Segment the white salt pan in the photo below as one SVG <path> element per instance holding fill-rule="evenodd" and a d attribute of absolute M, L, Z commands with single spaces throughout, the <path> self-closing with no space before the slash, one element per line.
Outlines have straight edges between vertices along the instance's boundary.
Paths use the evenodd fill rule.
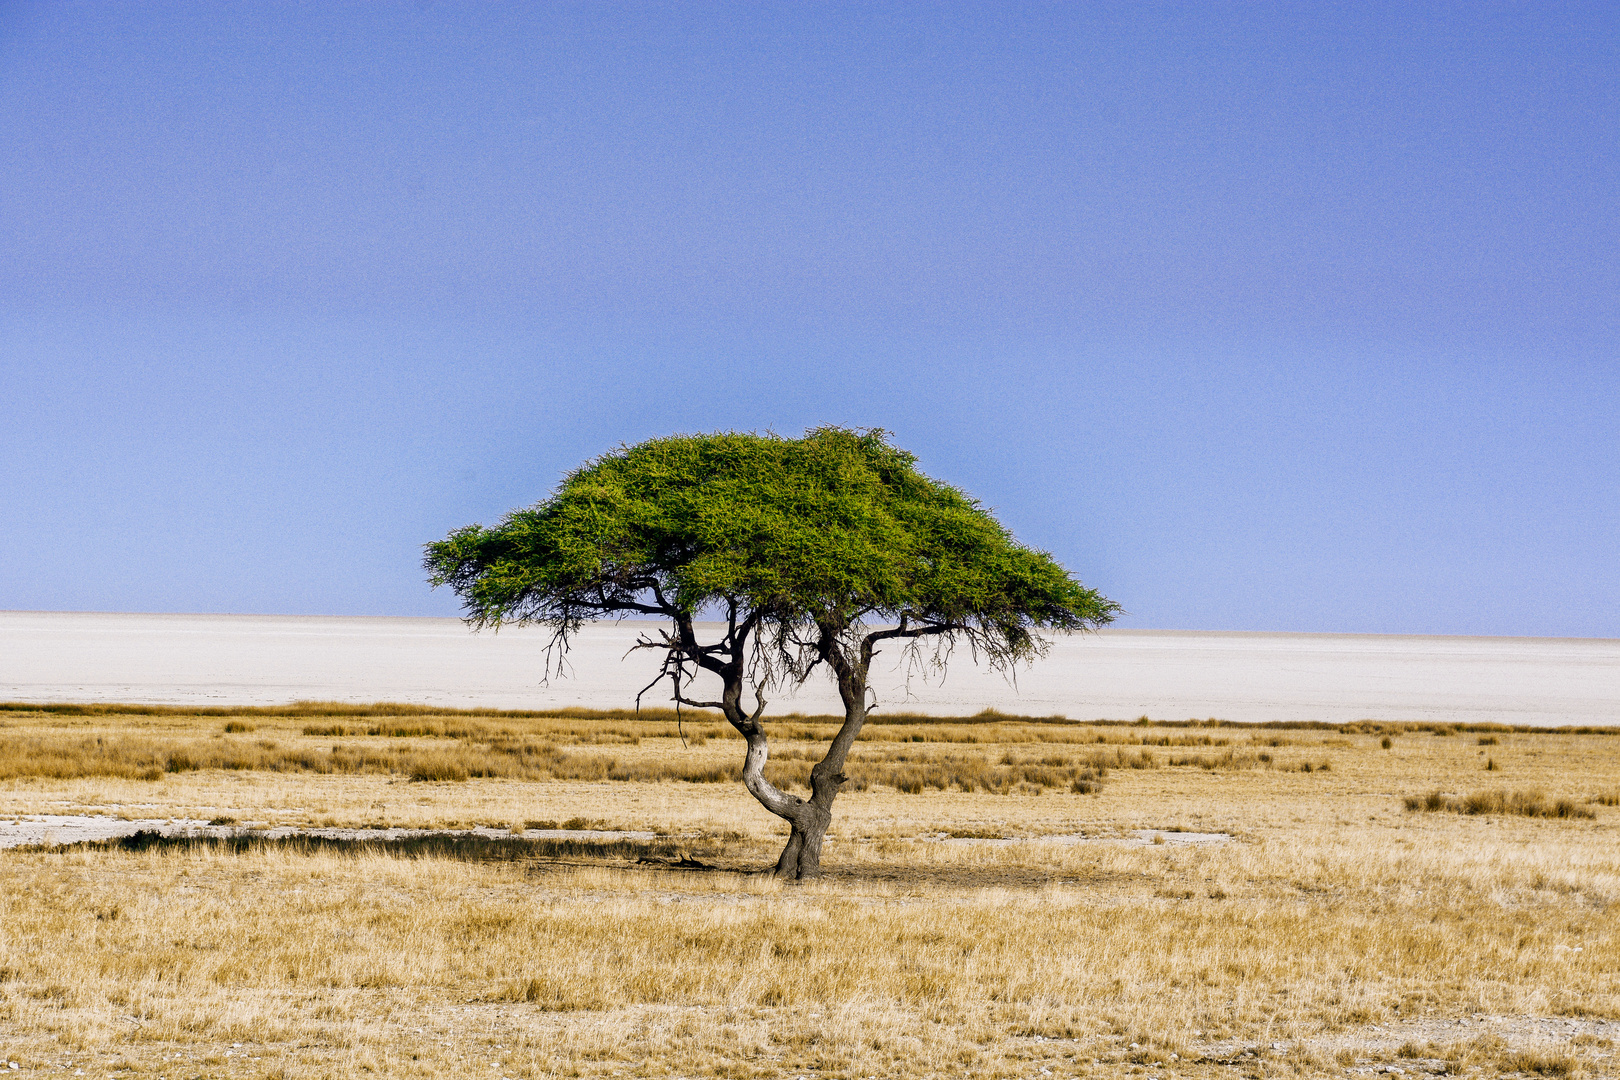
<path fill-rule="evenodd" d="M 912 679 L 908 688 L 893 651 L 879 658 L 874 681 L 883 709 L 960 714 L 991 707 L 1012 713 L 1112 718 L 1348 721 L 1366 719 L 1565 725 L 1620 724 L 1620 640 L 1335 635 L 1112 630 L 1058 640 L 1050 657 L 1019 673 L 1016 688 L 959 652 L 944 683 Z M 187 705 L 283 704 L 298 699 L 389 700 L 458 707 L 628 707 L 657 668 L 651 653 L 626 653 L 637 635 L 656 625 L 636 622 L 590 624 L 575 643 L 568 676 L 543 683 L 545 631 L 526 627 L 474 634 L 456 619 L 0 612 L 0 699 L 42 702 L 136 702 Z M 835 711 L 838 703 L 830 685 L 820 678 L 794 695 L 778 692 L 768 714 Z M 644 703 L 666 704 L 655 690 Z"/>

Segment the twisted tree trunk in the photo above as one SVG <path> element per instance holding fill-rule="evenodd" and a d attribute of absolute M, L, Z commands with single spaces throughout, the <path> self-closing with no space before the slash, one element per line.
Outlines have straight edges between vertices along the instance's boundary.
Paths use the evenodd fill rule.
<path fill-rule="evenodd" d="M 765 729 L 760 720 L 767 703 L 756 689 L 757 707 L 751 714 L 742 707 L 743 667 L 742 659 L 748 625 L 734 637 L 730 662 L 702 661 L 703 666 L 721 676 L 724 686 L 722 702 L 684 702 L 701 706 L 719 706 L 728 721 L 745 738 L 747 746 L 743 772 L 744 785 L 767 810 L 790 823 L 790 836 L 772 872 L 777 876 L 799 881 L 820 876 L 822 850 L 835 799 L 848 778 L 843 771 L 849 754 L 867 719 L 868 673 L 879 644 L 891 639 L 911 639 L 965 628 L 950 623 L 935 623 L 913 626 L 904 614 L 898 626 L 866 634 L 856 642 L 845 638 L 851 619 L 836 612 L 816 621 L 820 639 L 815 644 L 816 663 L 825 663 L 833 672 L 845 710 L 845 719 L 822 760 L 811 771 L 811 797 L 807 800 L 778 790 L 763 775 L 769 752 Z M 683 641 L 693 642 L 689 620 L 681 625 Z"/>
<path fill-rule="evenodd" d="M 826 656 L 836 675 L 847 717 L 822 760 L 811 771 L 811 797 L 807 800 L 779 791 L 764 778 L 763 769 L 769 755 L 765 732 L 756 715 L 746 718 L 738 707 L 735 720 L 729 708 L 726 715 L 748 742 L 742 779 L 750 792 L 769 811 L 790 822 L 790 835 L 773 871 L 776 876 L 794 880 L 804 880 L 820 876 L 823 843 L 831 821 L 833 803 L 847 778 L 843 768 L 866 719 L 866 670 L 869 657 L 867 648 L 857 663 L 840 654 Z"/>
<path fill-rule="evenodd" d="M 756 717 L 739 716 L 735 718 L 728 712 L 728 719 L 745 738 L 747 746 L 743 771 L 744 785 L 766 810 L 790 822 L 790 836 L 772 872 L 777 876 L 799 881 L 819 875 L 822 844 L 831 819 L 831 804 L 844 777 L 837 775 L 829 781 L 818 780 L 818 775 L 832 756 L 831 752 L 812 772 L 812 797 L 807 800 L 779 790 L 764 777 L 764 767 L 768 759 L 768 743 L 764 728 Z"/>

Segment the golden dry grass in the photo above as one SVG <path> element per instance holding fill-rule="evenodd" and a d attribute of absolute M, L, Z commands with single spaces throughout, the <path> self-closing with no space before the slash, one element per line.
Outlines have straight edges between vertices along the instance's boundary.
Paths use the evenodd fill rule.
<path fill-rule="evenodd" d="M 737 785 L 670 780 L 682 770 L 733 766 L 741 745 L 704 721 L 684 748 L 665 722 L 546 717 L 79 714 L 0 713 L 0 748 L 126 739 L 156 751 L 266 742 L 317 755 L 342 745 L 376 756 L 480 751 L 503 739 L 537 741 L 569 756 L 608 756 L 647 779 L 504 776 L 414 783 L 404 769 L 203 768 L 140 776 L 12 774 L 0 784 L 0 815 L 85 813 L 275 824 L 453 828 L 563 823 L 652 831 L 656 840 L 629 844 L 276 844 L 253 839 L 0 853 L 0 1056 L 31 1069 L 125 1076 L 1040 1076 L 1357 1076 L 1385 1067 L 1466 1075 L 1614 1075 L 1611 1021 L 1620 1021 L 1620 810 L 1603 800 L 1620 786 L 1620 738 L 1502 731 L 1486 751 L 1472 735 L 1373 727 L 1351 730 L 1128 727 L 1000 722 L 882 726 L 860 747 L 868 785 L 841 797 L 821 883 L 789 887 L 741 872 L 772 860 L 780 829 Z M 1095 794 L 1034 780 L 897 788 L 918 768 L 972 775 L 1101 765 L 1110 766 Z M 1509 791 L 1503 807 L 1471 813 L 1412 813 L 1403 800 Z M 776 744 L 796 769 L 827 725 L 788 719 Z M 1593 818 L 1511 814 L 1513 791 L 1580 806 Z M 1230 833 L 1227 844 L 1178 844 L 1173 830 Z M 720 869 L 704 873 L 670 868 L 682 855 Z M 343 735 L 303 732 L 322 724 L 345 724 Z"/>
<path fill-rule="evenodd" d="M 192 712 L 154 705 L 121 714 L 112 706 L 0 706 L 0 779 L 43 777 L 61 780 L 93 776 L 155 780 L 167 773 L 212 770 L 404 775 L 414 780 L 463 780 L 478 778 L 640 781 L 736 782 L 741 776 L 736 750 L 707 745 L 736 736 L 711 714 L 699 713 L 679 735 L 681 754 L 666 746 L 674 716 L 667 710 L 651 710 L 640 720 L 618 713 L 558 715 L 484 709 L 439 714 L 421 707 L 307 702 L 284 708 L 249 708 L 221 723 L 219 708 Z M 851 792 L 877 785 L 912 794 L 928 789 L 998 792 L 1062 789 L 1084 794 L 1097 791 L 1110 768 L 1293 769 L 1308 772 L 1330 765 L 1267 751 L 1297 741 L 1274 732 L 1212 733 L 1109 727 L 990 714 L 924 725 L 916 715 L 880 717 L 866 729 L 849 766 Z M 780 786 L 807 786 L 810 768 L 837 726 L 830 717 L 794 717 L 781 725 L 769 775 Z M 613 748 L 619 752 L 580 752 L 581 746 Z M 644 736 L 657 745 L 636 753 Z"/>
<path fill-rule="evenodd" d="M 1477 791 L 1464 796 L 1449 796 L 1436 789 L 1424 796 L 1409 796 L 1403 801 L 1408 810 L 1441 811 L 1469 814 L 1517 814 L 1530 817 L 1595 818 L 1594 811 L 1569 798 L 1550 800 L 1540 791 L 1499 791 Z M 1590 801 L 1601 804 L 1605 796 L 1601 794 L 1592 797 Z"/>

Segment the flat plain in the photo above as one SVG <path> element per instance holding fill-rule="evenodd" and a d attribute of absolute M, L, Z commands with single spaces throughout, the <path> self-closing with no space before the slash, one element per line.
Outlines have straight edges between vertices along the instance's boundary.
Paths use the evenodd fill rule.
<path fill-rule="evenodd" d="M 878 715 L 857 748 L 818 882 L 789 886 L 751 872 L 772 862 L 784 830 L 735 783 L 742 744 L 711 718 L 688 716 L 681 738 L 669 716 L 553 715 L 309 704 L 283 710 L 9 706 L 0 713 L 0 827 L 48 815 L 213 824 L 95 844 L 0 849 L 0 1057 L 23 1074 L 150 1077 L 480 1076 L 1105 1076 L 1616 1075 L 1620 1021 L 1620 737 L 1608 733 L 1386 723 L 1254 726 Z M 776 720 L 770 776 L 799 784 L 833 727 L 812 716 Z"/>
<path fill-rule="evenodd" d="M 1013 713 L 1113 718 L 1214 716 L 1248 722 L 1314 720 L 1341 724 L 1367 718 L 1438 723 L 1504 722 L 1544 726 L 1620 724 L 1620 640 L 1180 631 L 1109 629 L 1056 637 L 1049 655 L 1010 681 L 992 671 L 954 662 L 946 679 L 922 678 L 891 649 L 875 665 L 872 683 L 886 711 L 899 708 L 942 715 L 974 714 L 989 706 Z M 613 708 L 625 706 L 657 673 L 657 657 L 630 647 L 658 623 L 632 620 L 587 622 L 573 643 L 565 676 L 543 680 L 549 629 L 514 625 L 474 634 L 459 619 L 42 612 L 0 612 L 0 699 L 39 702 L 143 702 L 198 706 L 277 704 L 299 699 L 367 702 L 385 699 L 460 708 Z M 772 711 L 828 712 L 842 709 L 830 679 L 813 678 L 793 695 L 779 694 Z M 698 698 L 714 698 L 700 682 Z"/>

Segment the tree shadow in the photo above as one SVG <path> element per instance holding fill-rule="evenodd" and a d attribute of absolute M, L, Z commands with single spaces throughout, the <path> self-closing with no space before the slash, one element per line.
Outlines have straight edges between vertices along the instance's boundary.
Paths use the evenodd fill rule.
<path fill-rule="evenodd" d="M 585 867 L 733 874 L 752 877 L 769 872 L 770 864 L 712 842 L 694 845 L 693 838 L 555 838 L 495 837 L 468 832 L 449 832 L 403 837 L 338 837 L 319 835 L 268 836 L 247 831 L 225 836 L 166 835 L 154 830 L 143 830 L 127 836 L 57 845 L 37 845 L 12 849 L 21 852 L 174 852 L 245 856 L 269 851 L 301 856 L 336 854 L 352 857 L 381 856 L 403 859 L 445 859 L 465 862 L 523 864 L 541 875 L 552 868 Z M 1075 873 L 1056 874 L 1044 869 L 1001 866 L 977 868 L 831 863 L 823 867 L 822 882 L 853 885 L 880 883 L 906 889 L 1038 888 L 1057 883 L 1082 884 Z"/>
<path fill-rule="evenodd" d="M 493 837 L 467 832 L 438 833 L 405 837 L 336 837 L 317 835 L 265 836 L 247 832 L 226 836 L 165 835 L 154 830 L 143 830 L 127 836 L 62 845 L 36 846 L 32 850 L 57 852 L 135 852 L 168 851 L 242 855 L 271 851 L 300 855 L 339 854 L 354 856 L 379 855 L 407 859 L 444 859 L 483 863 L 578 859 L 620 860 L 635 864 L 646 862 L 689 868 L 703 866 L 687 854 L 690 845 L 675 838 L 617 839 Z"/>

